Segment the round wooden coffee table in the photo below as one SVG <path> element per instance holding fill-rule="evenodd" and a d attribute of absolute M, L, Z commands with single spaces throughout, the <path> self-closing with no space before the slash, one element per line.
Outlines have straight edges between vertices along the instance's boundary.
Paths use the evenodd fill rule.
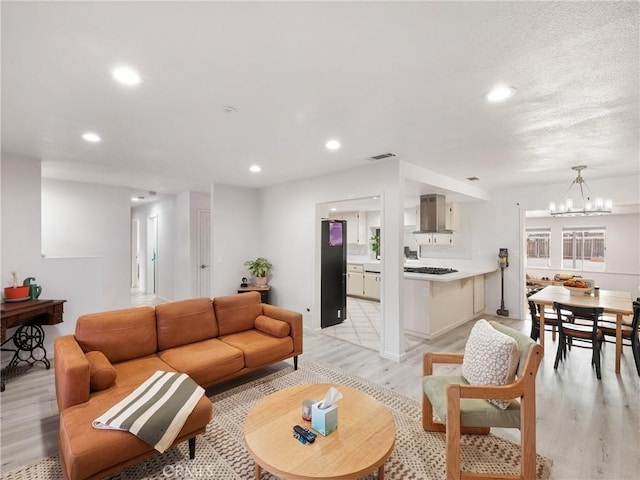
<path fill-rule="evenodd" d="M 367 394 L 346 386 L 325 384 L 305 384 L 284 389 L 268 396 L 259 402 L 249 413 L 245 422 L 245 441 L 247 449 L 254 459 L 256 480 L 260 478 L 261 468 L 284 479 L 352 479 L 362 477 L 378 468 L 378 479 L 384 479 L 384 463 L 392 452 L 395 441 L 395 425 L 392 415 L 384 405 Z M 310 423 L 301 419 L 301 406 L 304 399 L 321 400 L 332 385 L 344 395 L 338 402 L 338 428 L 326 437 L 318 434 L 314 443 L 304 445 L 293 437 L 293 426 L 297 424 L 310 429 Z"/>

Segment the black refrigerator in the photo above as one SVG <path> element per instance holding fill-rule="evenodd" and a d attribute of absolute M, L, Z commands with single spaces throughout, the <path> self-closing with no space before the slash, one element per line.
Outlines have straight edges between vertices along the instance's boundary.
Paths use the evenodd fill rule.
<path fill-rule="evenodd" d="M 346 319 L 346 235 L 347 222 L 343 220 L 322 220 L 321 259 L 321 327 L 324 328 L 341 323 Z"/>

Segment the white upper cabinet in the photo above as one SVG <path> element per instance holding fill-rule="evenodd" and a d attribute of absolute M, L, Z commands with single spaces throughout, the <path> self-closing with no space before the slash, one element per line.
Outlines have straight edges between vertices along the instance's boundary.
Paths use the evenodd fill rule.
<path fill-rule="evenodd" d="M 417 231 L 419 228 L 419 206 L 409 208 L 405 208 L 404 213 L 404 226 L 414 226 Z"/>
<path fill-rule="evenodd" d="M 457 245 L 459 241 L 460 235 L 460 214 L 459 205 L 456 203 L 447 203 L 446 206 L 445 218 L 446 224 L 446 229 L 454 231 L 450 236 L 450 245 Z"/>
<path fill-rule="evenodd" d="M 363 245 L 368 244 L 366 212 L 362 211 L 355 211 L 353 212 L 334 212 L 329 214 L 329 219 L 336 220 L 346 220 L 347 224 L 347 244 L 356 244 Z"/>

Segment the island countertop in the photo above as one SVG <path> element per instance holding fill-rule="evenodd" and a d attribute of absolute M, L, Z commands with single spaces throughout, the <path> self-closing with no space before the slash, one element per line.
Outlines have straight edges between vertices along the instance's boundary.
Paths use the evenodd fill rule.
<path fill-rule="evenodd" d="M 431 274 L 412 273 L 406 272 L 403 274 L 405 279 L 439 282 L 449 282 L 463 279 L 494 272 L 498 270 L 498 265 L 483 266 L 469 265 L 465 266 L 451 267 L 459 271 L 452 273 L 439 275 Z M 379 260 L 363 259 L 349 259 L 346 263 L 354 265 L 362 265 L 364 270 L 368 272 L 372 272 L 381 273 L 381 263 Z M 412 262 L 405 265 L 409 267 L 426 266 L 422 264 Z"/>
<path fill-rule="evenodd" d="M 450 282 L 494 272 L 499 268 L 496 266 L 490 267 L 485 267 L 457 268 L 458 272 L 439 275 L 429 274 L 414 273 L 404 272 L 404 278 L 406 279 L 439 282 Z"/>

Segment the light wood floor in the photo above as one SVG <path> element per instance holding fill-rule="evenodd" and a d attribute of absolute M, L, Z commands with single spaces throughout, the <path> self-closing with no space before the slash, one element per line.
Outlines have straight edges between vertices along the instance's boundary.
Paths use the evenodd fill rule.
<path fill-rule="evenodd" d="M 547 351 L 537 378 L 537 448 L 539 453 L 553 459 L 552 479 L 640 479 L 640 378 L 636 373 L 631 352 L 625 348 L 620 375 L 614 373 L 614 345 L 607 344 L 604 351 L 602 380 L 598 381 L 590 366 L 589 351 L 574 348 L 566 362 L 555 372 L 553 366 L 556 345 L 547 333 Z M 8 383 L 6 391 L 0 395 L 2 473 L 57 452 L 58 421 L 52 369 L 48 370 L 37 366 L 26 374 Z M 300 363 L 317 358 L 419 400 L 420 396 L 421 358 L 424 351 L 463 351 L 472 321 L 433 341 L 427 342 L 411 350 L 406 361 L 398 364 L 381 358 L 375 352 L 320 333 L 305 332 L 304 353 L 300 358 Z M 238 384 L 287 366 L 284 362 L 233 382 Z M 495 317 L 502 322 L 528 333 L 529 323 Z M 518 430 L 494 430 L 497 435 L 519 442 Z M 226 384 L 209 389 L 210 393 L 230 386 Z"/>

